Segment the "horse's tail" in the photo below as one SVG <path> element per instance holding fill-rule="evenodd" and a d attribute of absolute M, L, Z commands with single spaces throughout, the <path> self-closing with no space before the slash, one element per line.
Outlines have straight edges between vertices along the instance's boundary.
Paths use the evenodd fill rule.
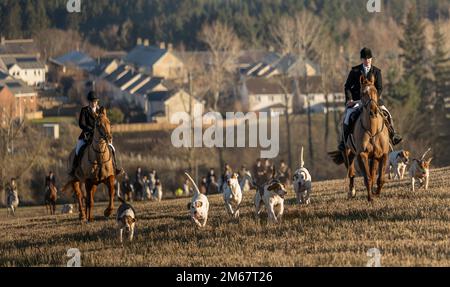
<path fill-rule="evenodd" d="M 73 183 L 75 181 L 71 180 L 68 182 L 62 187 L 61 192 L 62 194 L 66 193 L 69 188 Z"/>
<path fill-rule="evenodd" d="M 331 151 L 333 152 L 328 152 L 328 154 L 333 161 L 336 165 L 340 165 L 344 163 L 345 162 L 343 154 L 341 151 Z"/>

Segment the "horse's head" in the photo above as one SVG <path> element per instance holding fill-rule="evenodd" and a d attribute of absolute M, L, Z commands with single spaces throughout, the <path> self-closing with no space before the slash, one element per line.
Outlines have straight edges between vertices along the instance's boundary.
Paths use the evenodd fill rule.
<path fill-rule="evenodd" d="M 106 112 L 106 108 L 102 107 L 99 110 L 98 116 L 96 119 L 95 126 L 101 138 L 105 140 L 106 142 L 110 143 L 112 140 L 112 135 L 110 122 L 107 116 Z"/>
<path fill-rule="evenodd" d="M 361 75 L 360 79 L 361 87 L 361 98 L 362 104 L 364 108 L 369 110 L 369 114 L 371 118 L 375 118 L 377 117 L 379 112 L 378 101 L 378 93 L 376 88 L 374 84 L 375 80 L 373 75 L 372 74 L 370 78 L 366 78 L 365 76 Z"/>

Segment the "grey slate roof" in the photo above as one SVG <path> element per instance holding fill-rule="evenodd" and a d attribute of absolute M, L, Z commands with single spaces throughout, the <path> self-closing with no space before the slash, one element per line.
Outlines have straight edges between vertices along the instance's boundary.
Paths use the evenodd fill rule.
<path fill-rule="evenodd" d="M 12 79 L 8 79 L 4 80 L 0 80 L 0 86 L 7 86 L 10 91 L 14 94 L 33 93 L 35 93 L 35 90 L 32 88 L 26 85 L 26 83 L 20 80 Z"/>
<path fill-rule="evenodd" d="M 72 65 L 78 67 L 83 70 L 90 71 L 94 70 L 96 67 L 96 61 L 93 59 L 88 55 L 79 51 L 72 51 L 53 60 L 63 65 Z"/>
<path fill-rule="evenodd" d="M 167 53 L 167 49 L 160 49 L 159 47 L 151 46 L 138 45 L 133 49 L 131 50 L 125 58 L 125 61 L 133 64 L 140 67 L 150 67 L 154 65 L 163 55 Z"/>

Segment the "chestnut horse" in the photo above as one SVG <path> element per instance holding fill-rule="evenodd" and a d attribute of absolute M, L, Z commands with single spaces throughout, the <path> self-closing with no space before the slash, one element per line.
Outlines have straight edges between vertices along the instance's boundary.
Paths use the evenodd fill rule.
<path fill-rule="evenodd" d="M 363 176 L 368 195 L 368 201 L 372 202 L 372 194 L 376 196 L 380 195 L 383 186 L 385 182 L 385 175 L 384 171 L 388 162 L 389 144 L 389 132 L 385 122 L 385 119 L 378 103 L 378 94 L 374 84 L 374 76 L 368 79 L 363 76 L 360 77 L 361 86 L 361 99 L 362 109 L 361 114 L 355 125 L 354 130 L 347 140 L 346 145 L 346 149 L 344 153 L 338 151 L 329 153 L 335 163 L 339 165 L 345 163 L 347 170 L 347 176 L 349 179 L 349 197 L 355 197 L 356 193 L 354 184 L 355 172 L 354 161 L 356 157 Z M 377 180 L 377 187 L 375 192 L 373 191 L 375 180 Z M 350 141 L 352 136 L 354 144 Z"/>
<path fill-rule="evenodd" d="M 57 190 L 57 189 L 53 183 L 51 183 L 46 187 L 45 194 L 45 199 L 46 211 L 52 215 L 55 215 L 56 213 Z"/>
<path fill-rule="evenodd" d="M 64 187 L 63 192 L 71 185 L 77 197 L 79 208 L 79 217 L 82 221 L 86 220 L 86 216 L 89 221 L 93 221 L 94 195 L 99 184 L 103 183 L 108 187 L 109 195 L 109 204 L 104 213 L 104 217 L 109 217 L 112 213 L 114 209 L 114 200 L 115 190 L 114 192 L 115 173 L 113 165 L 112 152 L 109 147 L 112 140 L 112 135 L 110 123 L 107 117 L 105 108 L 101 107 L 99 111 L 99 115 L 96 119 L 92 142 L 86 147 L 74 176 Z M 83 208 L 83 194 L 80 187 L 83 182 L 86 190 L 85 207 L 85 211 Z M 74 149 L 69 156 L 69 162 L 73 161 L 75 154 Z"/>

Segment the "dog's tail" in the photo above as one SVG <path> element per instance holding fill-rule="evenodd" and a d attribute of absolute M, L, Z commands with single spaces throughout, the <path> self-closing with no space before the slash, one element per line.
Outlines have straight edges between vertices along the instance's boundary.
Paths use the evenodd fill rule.
<path fill-rule="evenodd" d="M 423 161 L 425 157 L 427 154 L 428 153 L 431 151 L 431 147 L 426 150 L 428 151 L 424 151 L 426 152 L 422 155 L 421 160 Z"/>
<path fill-rule="evenodd" d="M 300 168 L 303 168 L 304 166 L 304 160 L 303 153 L 304 149 L 302 145 L 301 147 L 300 158 Z"/>
<path fill-rule="evenodd" d="M 198 187 L 195 182 L 190 175 L 186 172 L 185 173 L 185 174 L 189 179 L 192 183 L 195 189 L 196 194 L 200 194 L 199 188 Z"/>
<path fill-rule="evenodd" d="M 331 151 L 333 152 L 328 152 L 328 154 L 333 161 L 336 165 L 340 165 L 344 163 L 344 157 L 342 152 L 340 151 Z"/>

